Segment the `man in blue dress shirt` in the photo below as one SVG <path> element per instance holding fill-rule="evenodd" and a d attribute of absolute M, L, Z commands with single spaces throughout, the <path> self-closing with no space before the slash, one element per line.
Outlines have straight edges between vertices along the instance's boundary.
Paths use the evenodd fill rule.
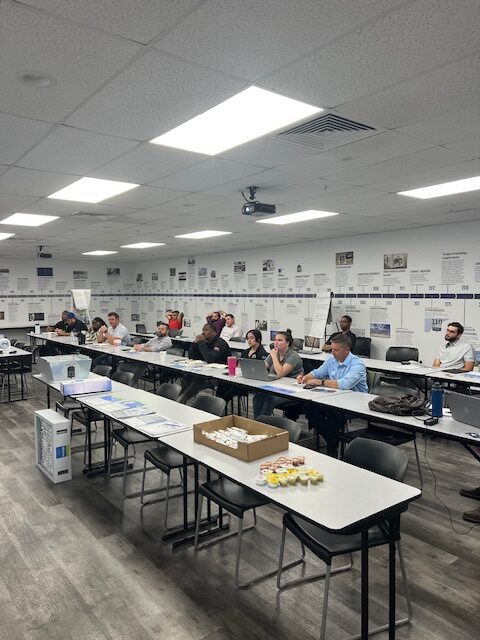
<path fill-rule="evenodd" d="M 366 368 L 363 360 L 350 352 L 351 345 L 350 340 L 347 336 L 340 334 L 332 339 L 331 356 L 318 368 L 305 375 L 300 375 L 296 378 L 298 383 L 335 389 L 356 391 L 365 393 L 369 392 L 366 377 Z M 344 422 L 344 418 L 336 412 L 325 415 L 319 407 L 312 407 L 307 410 L 307 415 L 310 424 L 319 429 L 327 442 L 327 454 L 337 457 L 338 434 Z"/>

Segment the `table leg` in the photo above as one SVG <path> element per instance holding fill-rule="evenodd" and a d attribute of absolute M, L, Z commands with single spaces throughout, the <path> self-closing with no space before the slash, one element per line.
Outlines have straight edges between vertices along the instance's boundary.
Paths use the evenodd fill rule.
<path fill-rule="evenodd" d="M 361 640 L 368 640 L 368 630 L 369 622 L 368 618 L 369 614 L 369 576 L 368 555 L 369 551 L 368 542 L 368 528 L 362 532 L 361 537 Z"/>
<path fill-rule="evenodd" d="M 400 518 L 399 516 L 393 519 L 388 522 L 391 539 L 389 543 L 389 640 L 395 640 L 396 603 L 396 540 L 399 534 Z"/>

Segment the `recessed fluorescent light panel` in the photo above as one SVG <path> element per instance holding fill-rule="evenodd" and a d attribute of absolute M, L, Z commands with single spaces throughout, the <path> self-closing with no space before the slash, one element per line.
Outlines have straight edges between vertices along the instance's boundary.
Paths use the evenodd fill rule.
<path fill-rule="evenodd" d="M 479 176 L 453 181 L 416 189 L 406 191 L 398 192 L 399 195 L 409 196 L 421 199 L 426 199 L 450 195 L 472 191 L 480 189 L 480 176 Z"/>
<path fill-rule="evenodd" d="M 99 250 L 93 250 L 95 251 L 85 252 L 81 254 L 83 255 L 98 256 L 102 256 L 114 254 L 118 253 L 117 251 Z"/>
<path fill-rule="evenodd" d="M 0 241 L 6 239 L 15 235 L 16 234 L 10 233 L 0 233 Z"/>
<path fill-rule="evenodd" d="M 153 143 L 209 155 L 215 155 L 320 112 L 324 110 L 323 109 L 252 86 L 203 113 L 151 141 Z"/>
<path fill-rule="evenodd" d="M 176 238 L 193 239 L 204 239 L 219 236 L 228 235 L 233 232 L 220 231 L 210 230 L 205 230 L 203 231 L 199 231 L 175 236 Z"/>
<path fill-rule="evenodd" d="M 126 245 L 122 245 L 121 248 L 142 249 L 150 248 L 158 246 L 163 246 L 166 244 L 165 243 L 143 242 L 139 242 L 137 243 Z"/>
<path fill-rule="evenodd" d="M 139 186 L 138 184 L 85 177 L 48 196 L 48 198 L 55 199 L 93 203 L 98 203 L 133 189 Z"/>
<path fill-rule="evenodd" d="M 267 224 L 282 225 L 313 220 L 338 215 L 338 213 L 334 212 L 315 210 L 308 210 L 271 218 L 266 218 L 255 222 Z"/>
<path fill-rule="evenodd" d="M 36 227 L 52 221 L 58 219 L 58 216 L 41 215 L 37 214 L 20 213 L 16 213 L 1 221 L 0 220 L 1 224 L 6 224 L 22 226 L 29 226 Z"/>

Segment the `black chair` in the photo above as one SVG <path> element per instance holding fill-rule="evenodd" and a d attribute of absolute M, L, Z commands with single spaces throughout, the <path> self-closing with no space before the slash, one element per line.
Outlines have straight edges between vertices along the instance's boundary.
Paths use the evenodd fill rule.
<path fill-rule="evenodd" d="M 120 427 L 122 428 L 113 429 L 111 433 L 108 461 L 108 476 L 111 477 L 119 475 L 123 476 L 122 492 L 124 498 L 137 497 L 140 493 L 127 494 L 126 490 L 127 476 L 140 471 L 136 470 L 128 472 L 128 467 L 129 449 L 132 445 L 135 454 L 135 445 L 141 443 L 150 442 L 151 438 L 137 432 L 127 427 Z M 113 474 L 111 472 L 111 464 L 113 452 L 113 448 L 115 444 L 119 444 L 124 450 L 123 461 L 123 468 L 122 472 Z M 133 387 L 135 383 L 135 373 L 131 371 L 117 371 L 111 377 L 111 379 Z"/>
<path fill-rule="evenodd" d="M 168 506 L 170 498 L 182 495 L 181 493 L 170 496 L 170 490 L 172 487 L 170 483 L 170 477 L 173 470 L 178 469 L 180 476 L 180 483 L 172 486 L 181 486 L 183 480 L 182 476 L 183 456 L 173 450 L 165 444 L 161 444 L 154 449 L 144 451 L 144 462 L 142 484 L 140 495 L 141 502 L 143 506 L 149 505 L 161 501 L 165 501 L 164 527 L 169 530 L 168 521 Z M 163 472 L 167 477 L 167 481 L 165 489 L 165 496 L 156 500 L 144 501 L 144 496 L 147 494 L 157 493 L 163 491 L 163 487 L 156 489 L 145 490 L 145 486 L 146 472 L 152 469 L 147 469 L 147 462 L 153 465 L 153 467 Z M 182 391 L 181 385 L 167 382 L 161 385 L 157 391 L 157 395 L 172 400 L 176 400 Z"/>
<path fill-rule="evenodd" d="M 304 345 L 304 339 L 297 338 L 293 338 L 292 343 L 292 349 L 298 352 L 302 350 Z"/>
<path fill-rule="evenodd" d="M 245 338 L 241 336 L 237 337 L 232 337 L 230 340 L 230 342 L 235 342 L 244 343 L 246 342 L 246 338 Z"/>
<path fill-rule="evenodd" d="M 419 355 L 419 349 L 412 347 L 396 347 L 389 347 L 386 353 L 386 360 L 389 361 L 400 362 L 412 360 L 414 361 L 418 361 Z"/>
<path fill-rule="evenodd" d="M 184 350 L 181 348 L 171 348 L 166 350 L 166 353 L 170 355 L 177 356 L 183 356 Z"/>
<path fill-rule="evenodd" d="M 346 422 L 343 430 L 339 435 L 339 440 L 343 447 L 358 438 L 380 441 L 396 447 L 413 441 L 420 485 L 423 489 L 423 476 L 420 461 L 415 430 L 405 430 L 393 425 L 388 425 L 368 420 L 366 428 L 349 431 Z M 389 384 L 375 386 L 371 391 L 372 394 L 379 395 L 397 395 L 399 398 L 407 395 L 412 395 L 413 389 Z"/>
<path fill-rule="evenodd" d="M 300 425 L 296 422 L 282 416 L 278 416 L 274 415 L 270 416 L 260 415 L 256 420 L 263 423 L 279 428 L 283 429 L 289 433 L 289 441 L 293 443 L 297 443 L 301 437 L 302 431 Z"/>
<path fill-rule="evenodd" d="M 136 326 L 136 333 L 147 333 L 147 330 L 145 324 L 138 324 L 138 323 L 134 326 Z"/>
<path fill-rule="evenodd" d="M 107 365 L 98 365 L 93 368 L 92 372 L 98 375 L 109 377 L 111 376 L 112 369 L 113 368 Z"/>
<path fill-rule="evenodd" d="M 353 564 L 353 553 L 361 550 L 361 527 L 357 530 L 349 530 L 348 534 L 339 534 L 328 532 L 300 517 L 287 512 L 283 517 L 283 527 L 277 576 L 277 587 L 282 590 L 320 579 L 325 579 L 325 586 L 320 636 L 320 640 L 324 640 L 326 636 L 326 625 L 330 580 L 330 576 L 350 569 Z M 402 482 L 405 477 L 409 459 L 405 453 L 387 444 L 359 438 L 350 444 L 345 451 L 344 461 L 351 464 Z M 283 564 L 286 534 L 288 529 L 300 542 L 302 550 L 301 562 L 304 562 L 306 547 L 326 564 L 326 571 L 319 574 L 304 577 L 282 584 L 281 577 L 286 568 Z M 412 619 L 412 611 L 404 562 L 400 542 L 400 533 L 395 538 L 397 546 L 408 612 L 408 616 L 395 622 L 395 627 L 406 624 Z M 387 521 L 370 528 L 368 538 L 370 548 L 389 544 L 390 538 Z M 333 569 L 332 564 L 334 558 L 343 555 L 350 555 L 350 563 Z M 369 636 L 388 629 L 388 624 L 369 631 Z"/>
<path fill-rule="evenodd" d="M 144 375 L 147 364 L 123 361 L 119 363 L 115 373 L 111 375 L 111 379 L 133 387 L 136 386 L 141 377 Z M 131 376 L 122 376 L 118 374 L 125 374 L 127 373 L 131 374 Z"/>
<path fill-rule="evenodd" d="M 371 350 L 371 338 L 365 337 L 357 337 L 356 339 L 354 348 L 352 349 L 352 353 L 357 356 L 370 358 Z"/>
<path fill-rule="evenodd" d="M 199 394 L 194 400 L 191 405 L 194 408 L 210 413 L 214 414 L 221 417 L 225 414 L 226 403 L 224 399 L 219 397 L 203 394 Z"/>
<path fill-rule="evenodd" d="M 221 477 L 218 479 L 204 483 L 199 489 L 199 501 L 196 524 L 195 543 L 194 547 L 196 551 L 233 536 L 238 536 L 234 578 L 235 586 L 242 588 L 247 588 L 275 574 L 276 570 L 258 576 L 246 582 L 240 582 L 239 574 L 240 566 L 242 537 L 243 533 L 255 527 L 257 523 L 256 508 L 269 503 L 267 498 L 245 487 L 240 486 L 229 480 Z M 198 543 L 203 500 L 204 497 L 216 503 L 219 507 L 224 509 L 238 518 L 238 531 L 226 534 L 202 545 Z M 300 426 L 293 421 L 281 416 L 260 416 L 257 420 L 264 423 L 281 428 L 288 431 L 290 442 L 297 442 L 301 432 Z M 244 514 L 252 509 L 254 521 L 252 525 L 243 528 Z M 294 561 L 289 567 L 297 565 L 301 561 Z"/>
<path fill-rule="evenodd" d="M 181 337 L 183 333 L 183 330 L 180 330 L 170 329 L 169 332 L 170 337 L 173 338 L 177 337 Z"/>
<path fill-rule="evenodd" d="M 166 382 L 161 384 L 156 393 L 160 396 L 175 401 L 179 396 L 181 394 L 182 388 L 180 384 Z"/>
<path fill-rule="evenodd" d="M 406 373 L 400 373 L 384 372 L 378 376 L 370 392 L 380 394 L 379 386 L 384 386 L 393 385 L 409 389 L 407 394 L 391 388 L 387 389 L 386 394 L 393 395 L 407 395 L 412 393 L 412 389 L 418 392 L 419 388 L 412 378 Z M 419 356 L 419 352 L 417 348 L 409 347 L 390 347 L 386 353 L 385 361 L 395 362 L 418 361 Z"/>
<path fill-rule="evenodd" d="M 138 344 L 142 344 L 145 340 L 143 337 L 139 336 L 132 336 L 130 343 L 131 346 Z"/>

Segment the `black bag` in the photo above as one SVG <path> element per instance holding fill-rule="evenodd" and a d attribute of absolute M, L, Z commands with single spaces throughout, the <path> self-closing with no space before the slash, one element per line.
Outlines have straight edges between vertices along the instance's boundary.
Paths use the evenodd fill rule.
<path fill-rule="evenodd" d="M 425 405 L 425 400 L 417 396 L 411 395 L 401 397 L 395 396 L 387 395 L 385 396 L 378 396 L 371 400 L 368 405 L 371 410 L 394 415 L 403 416 L 409 416 L 423 413 Z"/>

